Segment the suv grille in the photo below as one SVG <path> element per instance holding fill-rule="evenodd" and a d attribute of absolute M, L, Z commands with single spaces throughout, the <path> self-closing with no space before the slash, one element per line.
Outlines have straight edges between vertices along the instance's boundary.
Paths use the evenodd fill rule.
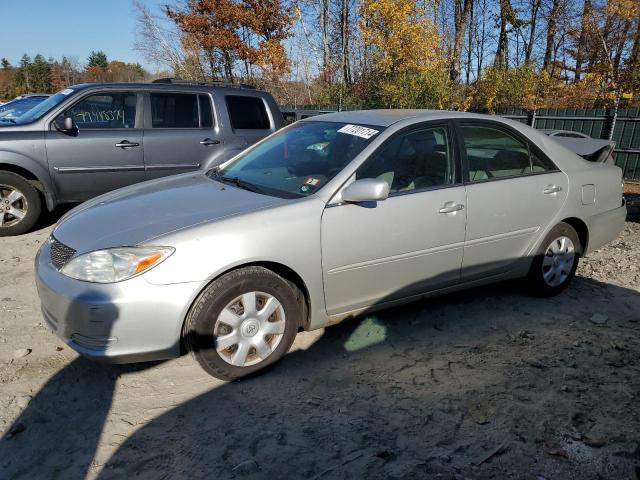
<path fill-rule="evenodd" d="M 50 238 L 51 247 L 50 252 L 51 259 L 53 266 L 57 269 L 61 268 L 75 255 L 76 251 L 55 239 L 52 235 Z"/>

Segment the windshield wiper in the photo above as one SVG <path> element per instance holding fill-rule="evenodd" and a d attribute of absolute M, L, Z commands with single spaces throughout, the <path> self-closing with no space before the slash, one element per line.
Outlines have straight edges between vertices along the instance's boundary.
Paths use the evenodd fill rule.
<path fill-rule="evenodd" d="M 219 172 L 216 174 L 214 173 L 216 180 L 236 185 L 238 187 L 252 192 L 264 194 L 264 190 L 254 184 L 241 179 L 237 177 L 230 177 L 222 176 Z"/>

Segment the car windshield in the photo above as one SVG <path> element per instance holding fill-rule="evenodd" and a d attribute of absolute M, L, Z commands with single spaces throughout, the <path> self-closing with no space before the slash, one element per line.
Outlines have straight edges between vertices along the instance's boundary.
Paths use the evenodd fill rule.
<path fill-rule="evenodd" d="M 0 118 L 16 118 L 23 114 L 46 99 L 48 96 L 34 96 L 16 100 L 0 106 Z"/>
<path fill-rule="evenodd" d="M 39 119 L 67 98 L 74 91 L 71 89 L 66 89 L 51 96 L 34 106 L 17 117 L 12 119 L 12 123 L 19 124 L 25 124 L 33 122 Z"/>
<path fill-rule="evenodd" d="M 372 141 L 383 128 L 334 122 L 308 121 L 296 123 L 271 136 L 263 142 L 237 156 L 232 162 L 212 171 L 210 175 L 217 180 L 234 184 L 239 187 L 265 194 L 287 198 L 295 198 L 307 196 L 317 192 L 352 160 Z"/>

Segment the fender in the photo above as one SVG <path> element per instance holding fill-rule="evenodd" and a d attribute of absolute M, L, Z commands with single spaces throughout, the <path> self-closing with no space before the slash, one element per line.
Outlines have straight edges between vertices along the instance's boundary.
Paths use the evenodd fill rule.
<path fill-rule="evenodd" d="M 22 154 L 5 150 L 0 150 L 0 170 L 5 170 L 12 171 L 11 166 L 18 167 L 31 173 L 36 180 L 40 185 L 36 186 L 44 195 L 47 208 L 50 212 L 54 209 L 57 203 L 55 195 L 54 185 L 46 164 L 45 165 L 33 159 Z"/>

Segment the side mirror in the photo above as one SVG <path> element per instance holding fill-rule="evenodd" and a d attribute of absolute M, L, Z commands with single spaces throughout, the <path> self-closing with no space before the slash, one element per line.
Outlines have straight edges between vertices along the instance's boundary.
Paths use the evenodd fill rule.
<path fill-rule="evenodd" d="M 54 121 L 54 125 L 57 130 L 63 133 L 70 135 L 77 135 L 79 130 L 77 125 L 74 120 L 70 117 L 58 116 Z"/>
<path fill-rule="evenodd" d="M 377 179 L 360 179 L 362 180 L 357 180 L 345 188 L 342 192 L 342 201 L 347 202 L 359 203 L 360 202 L 372 202 L 381 201 L 387 199 L 389 194 L 389 185 L 386 181 Z"/>

